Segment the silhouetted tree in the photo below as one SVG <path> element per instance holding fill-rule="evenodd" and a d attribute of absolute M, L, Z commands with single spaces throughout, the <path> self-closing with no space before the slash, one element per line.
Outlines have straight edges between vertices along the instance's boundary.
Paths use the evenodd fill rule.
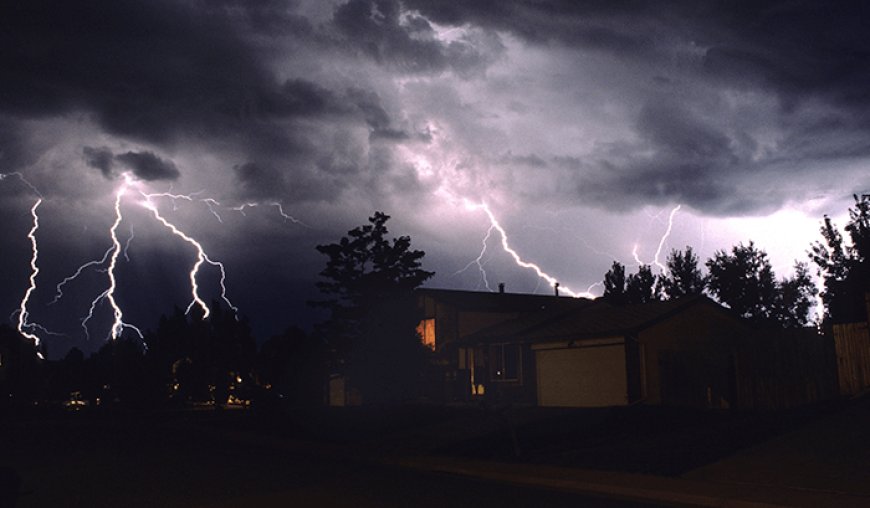
<path fill-rule="evenodd" d="M 756 248 L 752 241 L 747 245 L 740 244 L 733 247 L 730 254 L 720 250 L 706 263 L 709 271 L 708 288 L 718 301 L 727 305 L 741 316 L 756 319 L 767 319 L 773 316 L 777 291 L 776 282 L 772 268 L 765 252 Z"/>
<path fill-rule="evenodd" d="M 7 405 L 24 405 L 41 397 L 44 383 L 44 377 L 42 361 L 37 357 L 37 350 L 33 342 L 22 335 L 15 329 L 5 324 L 0 324 L 0 407 Z"/>
<path fill-rule="evenodd" d="M 330 310 L 330 319 L 321 327 L 329 341 L 346 359 L 351 380 L 362 392 L 367 402 L 388 402 L 413 397 L 417 393 L 425 352 L 415 328 L 420 319 L 412 292 L 435 273 L 421 269 L 421 262 L 425 252 L 411 249 L 410 237 L 403 236 L 389 240 L 386 225 L 389 215 L 376 211 L 367 224 L 351 230 L 337 243 L 317 246 L 317 250 L 328 257 L 326 268 L 320 274 L 322 280 L 316 285 L 328 299 L 311 303 Z"/>
<path fill-rule="evenodd" d="M 754 243 L 750 241 L 749 245 L 740 244 L 732 248 L 731 254 L 719 250 L 706 262 L 709 272 L 707 288 L 722 303 L 727 305 L 743 317 L 761 321 L 768 320 L 775 321 L 784 326 L 805 326 L 809 320 L 808 313 L 817 290 L 808 275 L 806 264 L 796 263 L 794 277 L 777 282 L 775 275 L 765 252 L 755 247 Z"/>
<path fill-rule="evenodd" d="M 603 282 L 604 290 L 602 297 L 609 302 L 619 306 L 627 302 L 626 289 L 627 283 L 625 273 L 625 268 L 621 263 L 614 261 L 610 269 L 605 273 Z"/>
<path fill-rule="evenodd" d="M 256 351 L 256 344 L 246 319 L 237 319 L 234 313 L 213 302 L 210 315 L 206 320 L 198 308 L 192 308 L 189 315 L 177 308 L 171 316 L 161 318 L 156 331 L 147 333 L 146 340 L 148 347 L 147 359 L 148 369 L 156 390 L 178 402 L 214 400 L 218 404 L 226 402 L 230 390 L 236 390 L 241 385 L 253 383 L 252 375 Z"/>
<path fill-rule="evenodd" d="M 699 260 L 690 246 L 687 246 L 685 252 L 674 249 L 669 254 L 666 262 L 667 272 L 659 277 L 663 295 L 668 299 L 701 294 L 705 287 L 705 279 L 698 265 Z"/>
<path fill-rule="evenodd" d="M 864 293 L 870 290 L 870 195 L 855 196 L 855 206 L 849 208 L 849 220 L 845 228 L 851 242 L 847 244 L 831 219 L 825 215 L 820 231 L 823 239 L 812 244 L 809 257 L 817 267 L 817 272 L 824 282 L 824 289 L 821 294 L 825 309 L 825 319 L 834 322 L 854 322 L 866 319 L 866 306 L 864 302 Z"/>
<path fill-rule="evenodd" d="M 273 337 L 263 343 L 257 357 L 256 374 L 260 384 L 270 386 L 271 392 L 291 406 L 314 406 L 322 403 L 324 399 L 324 382 L 327 375 L 326 368 L 328 351 L 325 343 L 320 339 L 309 335 L 299 328 L 291 327 L 282 334 Z"/>
<path fill-rule="evenodd" d="M 106 342 L 101 348 L 87 359 L 86 364 L 89 385 L 85 391 L 88 398 L 100 398 L 104 404 L 120 404 L 126 406 L 138 406 L 149 405 L 152 401 L 148 396 L 145 381 L 146 375 L 144 345 L 136 338 L 123 337 Z"/>
<path fill-rule="evenodd" d="M 815 303 L 815 296 L 819 293 L 810 275 L 808 265 L 804 263 L 795 263 L 795 275 L 790 278 L 784 278 L 778 284 L 777 298 L 773 316 L 779 323 L 786 327 L 801 327 L 809 324 L 809 313 Z"/>
<path fill-rule="evenodd" d="M 625 297 L 626 303 L 634 304 L 643 303 L 660 300 L 660 288 L 657 282 L 657 278 L 653 274 L 650 265 L 641 265 L 636 274 L 630 274 L 626 281 L 626 286 Z"/>

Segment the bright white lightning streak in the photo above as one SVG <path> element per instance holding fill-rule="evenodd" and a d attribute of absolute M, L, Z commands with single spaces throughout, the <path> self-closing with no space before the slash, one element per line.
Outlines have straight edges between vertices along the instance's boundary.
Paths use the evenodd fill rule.
<path fill-rule="evenodd" d="M 663 274 L 667 272 L 667 268 L 660 260 L 661 253 L 668 238 L 671 234 L 675 215 L 681 209 L 681 205 L 679 204 L 672 209 L 669 215 L 667 228 L 660 240 L 656 249 L 652 263 L 659 267 Z M 632 254 L 635 261 L 638 265 L 642 265 L 646 264 L 640 258 L 638 254 L 638 246 L 636 243 L 633 247 Z"/>
<path fill-rule="evenodd" d="M 492 291 L 491 287 L 489 285 L 486 272 L 483 265 L 486 263 L 483 260 L 488 248 L 488 242 L 495 227 L 493 224 L 488 228 L 487 232 L 482 241 L 482 248 L 478 256 L 464 267 L 453 274 L 454 276 L 464 272 L 474 264 L 477 265 L 483 283 L 487 290 Z"/>
<path fill-rule="evenodd" d="M 220 279 L 221 297 L 234 312 L 238 315 L 238 308 L 232 304 L 226 295 L 227 292 L 225 282 L 226 278 L 226 274 L 224 266 L 221 262 L 210 259 L 200 243 L 180 230 L 174 225 L 167 221 L 159 212 L 154 204 L 150 200 L 148 194 L 142 193 L 146 200 L 143 204 L 153 214 L 156 219 L 174 234 L 193 246 L 197 252 L 197 260 L 189 274 L 192 291 L 192 300 L 185 312 L 189 312 L 195 304 L 203 310 L 203 318 L 207 318 L 210 314 L 210 310 L 206 304 L 199 295 L 199 288 L 196 278 L 197 274 L 203 263 L 207 263 L 211 265 L 219 268 L 221 274 Z"/>
<path fill-rule="evenodd" d="M 121 208 L 121 201 L 128 188 L 132 183 L 132 179 L 128 174 L 124 174 L 124 183 L 119 189 L 116 194 L 115 205 L 115 220 L 110 229 L 110 235 L 112 242 L 112 248 L 109 265 L 107 271 L 110 283 L 109 287 L 104 294 L 113 310 L 114 321 L 110 331 L 110 335 L 112 339 L 117 339 L 125 328 L 133 329 L 142 338 L 142 333 L 137 327 L 128 324 L 123 321 L 123 313 L 115 298 L 115 293 L 117 286 L 115 274 L 115 270 L 118 258 L 122 252 L 122 247 L 117 235 L 117 230 L 123 219 Z"/>
<path fill-rule="evenodd" d="M 667 230 L 661 238 L 654 256 L 654 262 L 663 272 L 667 272 L 667 268 L 659 260 L 660 255 L 666 241 L 669 236 L 670 236 L 673 226 L 674 217 L 681 207 L 682 206 L 678 204 L 669 214 Z"/>
<path fill-rule="evenodd" d="M 30 264 L 31 270 L 31 274 L 29 278 L 30 284 L 24 295 L 20 304 L 17 329 L 25 337 L 33 341 L 35 346 L 39 347 L 40 341 L 38 336 L 26 330 L 36 325 L 28 323 L 28 314 L 27 305 L 31 295 L 36 288 L 36 279 L 39 273 L 38 262 L 38 247 L 36 237 L 36 233 L 39 228 L 39 220 L 37 210 L 42 202 L 42 198 L 38 198 L 30 211 L 33 220 L 33 224 L 27 236 L 31 240 L 32 254 Z M 42 358 L 40 352 L 36 353 Z"/>
<path fill-rule="evenodd" d="M 545 272 L 536 264 L 523 260 L 517 252 L 509 245 L 507 233 L 498 221 L 486 203 L 473 203 L 467 200 L 464 200 L 466 208 L 472 211 L 480 209 L 488 216 L 491 225 L 490 232 L 493 228 L 498 231 L 501 237 L 501 245 L 503 250 L 511 256 L 516 264 L 521 267 L 533 270 L 540 278 L 548 282 L 551 287 L 556 287 L 557 281 L 555 278 Z M 567 287 L 559 284 L 559 291 L 573 297 L 583 297 L 594 298 L 594 295 L 588 292 L 579 293 L 574 291 Z"/>
<path fill-rule="evenodd" d="M 74 280 L 81 275 L 84 270 L 92 266 L 100 266 L 106 263 L 114 247 L 110 247 L 106 251 L 101 259 L 90 261 L 82 265 L 71 275 L 65 278 L 59 283 L 56 286 L 56 293 L 54 299 L 47 304 L 50 305 L 57 303 L 63 296 L 63 287 L 70 282 Z"/>
<path fill-rule="evenodd" d="M 32 255 L 30 263 L 31 273 L 29 280 L 30 284 L 23 297 L 18 310 L 18 318 L 17 329 L 21 335 L 33 341 L 35 346 L 38 347 L 40 343 L 39 336 L 26 330 L 31 329 L 37 329 L 52 334 L 36 323 L 28 323 L 29 314 L 27 307 L 30 297 L 37 287 L 36 280 L 39 270 L 37 262 L 38 260 L 38 246 L 36 238 L 36 233 L 39 228 L 39 219 L 37 211 L 43 200 L 42 195 L 36 187 L 32 184 L 19 172 L 11 172 L 9 173 L 0 173 L 0 181 L 12 176 L 18 177 L 21 181 L 25 185 L 36 194 L 38 198 L 30 210 L 33 222 L 27 237 L 31 240 Z M 41 359 L 45 359 L 41 353 L 37 351 L 37 356 Z"/>

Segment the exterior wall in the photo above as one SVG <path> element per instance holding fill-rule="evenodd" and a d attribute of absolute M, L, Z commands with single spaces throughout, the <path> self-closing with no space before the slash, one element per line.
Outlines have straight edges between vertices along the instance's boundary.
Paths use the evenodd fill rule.
<path fill-rule="evenodd" d="M 643 350 L 643 364 L 645 375 L 643 390 L 646 394 L 645 403 L 652 404 L 726 408 L 735 406 L 737 393 L 736 354 L 737 345 L 749 332 L 740 321 L 719 309 L 709 305 L 696 305 L 640 332 L 637 339 Z"/>
<path fill-rule="evenodd" d="M 531 398 L 527 393 L 529 388 L 522 384 L 503 382 L 492 383 L 488 372 L 484 369 L 478 369 L 474 373 L 466 350 L 455 347 L 455 342 L 461 338 L 493 325 L 519 317 L 522 313 L 514 312 L 483 312 L 462 310 L 453 305 L 442 302 L 430 296 L 424 296 L 419 300 L 423 319 L 435 319 L 435 350 L 438 356 L 438 362 L 443 372 L 443 395 L 446 400 L 457 401 L 467 400 L 476 396 L 497 396 L 486 392 L 487 388 L 491 390 L 498 385 L 501 396 L 517 400 L 522 403 L 534 403 L 533 388 Z M 486 351 L 475 351 L 478 363 L 486 359 Z M 530 367 L 524 366 L 524 373 L 534 372 L 533 362 Z M 523 358 L 524 363 L 529 355 L 524 353 Z"/>
<path fill-rule="evenodd" d="M 629 401 L 626 361 L 626 351 L 624 338 L 616 338 L 586 341 L 581 344 L 562 343 L 537 344 L 533 346 L 536 358 L 537 370 L 536 380 L 538 405 L 561 407 L 600 407 L 626 405 Z"/>
<path fill-rule="evenodd" d="M 519 344 L 520 352 L 520 374 L 518 380 L 498 380 L 492 370 L 493 363 L 491 357 L 493 344 L 476 348 L 476 356 L 479 362 L 475 377 L 477 381 L 483 384 L 483 392 L 478 394 L 483 396 L 484 400 L 495 403 L 508 403 L 520 405 L 535 405 L 537 401 L 535 389 L 536 370 L 534 353 L 527 344 Z"/>
<path fill-rule="evenodd" d="M 460 338 L 476 332 L 493 325 L 519 317 L 521 314 L 517 312 L 488 312 L 466 311 L 459 309 L 455 306 L 441 302 L 430 296 L 422 296 L 420 305 L 422 312 L 422 318 L 426 319 L 430 318 L 435 319 L 436 350 L 440 350 L 448 344 Z"/>

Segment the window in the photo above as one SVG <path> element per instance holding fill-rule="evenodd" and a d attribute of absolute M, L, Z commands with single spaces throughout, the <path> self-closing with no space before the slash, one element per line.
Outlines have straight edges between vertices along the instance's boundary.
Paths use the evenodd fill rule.
<path fill-rule="evenodd" d="M 492 345 L 490 351 L 491 365 L 490 376 L 493 381 L 517 381 L 520 379 L 521 361 L 521 352 L 519 344 L 503 344 L 501 345 Z"/>
<path fill-rule="evenodd" d="M 430 319 L 425 319 L 421 320 L 416 329 L 422 343 L 430 349 L 434 351 L 435 349 L 435 318 Z"/>

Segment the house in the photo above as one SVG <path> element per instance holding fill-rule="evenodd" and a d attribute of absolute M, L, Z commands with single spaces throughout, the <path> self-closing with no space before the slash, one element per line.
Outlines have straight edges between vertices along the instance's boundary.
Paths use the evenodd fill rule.
<path fill-rule="evenodd" d="M 641 402 L 651 404 L 726 408 L 735 404 L 737 393 L 737 353 L 740 343 L 753 332 L 740 318 L 705 296 L 693 296 L 669 301 L 617 306 L 599 300 L 570 308 L 552 308 L 497 324 L 460 338 L 457 344 L 458 368 L 468 372 L 468 391 L 472 397 L 487 397 L 519 404 L 544 406 L 593 407 L 627 405 Z"/>
<path fill-rule="evenodd" d="M 443 383 L 436 383 L 444 390 L 437 398 L 448 401 L 469 400 L 472 395 L 478 395 L 477 389 L 483 390 L 483 385 L 472 379 L 473 370 L 468 365 L 474 363 L 474 358 L 458 356 L 457 346 L 462 339 L 494 325 L 527 316 L 548 315 L 552 312 L 563 312 L 581 309 L 594 303 L 590 299 L 542 295 L 506 293 L 503 284 L 499 284 L 499 292 L 483 292 L 421 288 L 416 293 L 421 319 L 418 330 L 421 340 L 435 352 L 445 379 Z"/>

